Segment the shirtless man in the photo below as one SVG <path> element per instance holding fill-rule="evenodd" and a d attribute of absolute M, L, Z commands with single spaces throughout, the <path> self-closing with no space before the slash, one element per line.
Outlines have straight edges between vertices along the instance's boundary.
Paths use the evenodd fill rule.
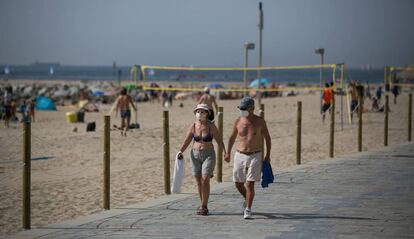
<path fill-rule="evenodd" d="M 207 87 L 204 88 L 204 93 L 200 98 L 198 102 L 198 104 L 207 104 L 209 111 L 208 120 L 211 120 L 209 121 L 214 122 L 214 116 L 215 118 L 213 107 L 213 103 L 216 110 L 217 112 L 218 110 L 218 106 L 216 102 L 215 97 L 212 95 L 210 95 L 210 89 Z"/>
<path fill-rule="evenodd" d="M 327 111 L 331 111 L 331 107 L 333 102 L 334 93 L 332 87 L 330 86 L 331 85 L 327 83 L 325 84 L 325 88 L 323 91 L 323 104 L 321 109 L 322 119 L 323 124 L 325 121 L 326 110 Z"/>
<path fill-rule="evenodd" d="M 114 104 L 115 108 L 116 106 L 117 111 L 120 110 L 121 122 L 121 136 L 125 136 L 130 124 L 131 113 L 130 106 L 131 105 L 136 112 L 137 110 L 132 100 L 131 96 L 128 95 L 126 90 L 124 87 L 120 93 L 121 94 L 117 99 Z"/>
<path fill-rule="evenodd" d="M 252 219 L 251 210 L 255 192 L 254 187 L 256 181 L 260 181 L 262 165 L 262 160 L 270 161 L 271 139 L 264 119 L 254 114 L 254 100 L 249 97 L 244 97 L 238 107 L 240 110 L 240 117 L 235 122 L 232 133 L 229 139 L 228 146 L 228 150 L 224 158 L 228 163 L 230 160 L 230 153 L 237 136 L 239 140 L 234 157 L 233 178 L 236 187 L 245 200 L 243 205 L 244 209 L 244 219 Z M 266 142 L 266 153 L 263 160 L 263 137 Z"/>

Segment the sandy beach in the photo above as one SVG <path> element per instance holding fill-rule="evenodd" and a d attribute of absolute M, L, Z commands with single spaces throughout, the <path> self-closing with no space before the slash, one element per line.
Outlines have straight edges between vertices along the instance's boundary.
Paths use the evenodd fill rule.
<path fill-rule="evenodd" d="M 32 189 L 32 226 L 35 227 L 63 221 L 102 210 L 103 120 L 111 105 L 99 105 L 100 112 L 86 113 L 85 122 L 96 121 L 96 132 L 86 132 L 86 123 L 67 123 L 65 117 L 65 112 L 77 110 L 75 106 L 58 106 L 58 111 L 36 111 L 36 122 L 32 123 L 32 160 Z M 165 109 L 158 103 L 138 103 L 138 118 L 141 128 L 130 131 L 127 137 L 122 137 L 119 131 L 111 130 L 111 209 L 155 198 L 164 194 L 163 177 L 163 124 L 162 113 Z M 280 169 L 296 163 L 296 106 L 298 101 L 302 101 L 302 163 L 328 158 L 329 136 L 329 116 L 323 125 L 319 111 L 319 94 L 309 94 L 289 97 L 266 98 L 261 101 L 265 104 L 265 117 L 272 139 L 271 162 L 275 173 Z M 4 128 L 1 120 L 0 139 L 0 237 L 21 230 L 22 204 L 22 151 L 23 132 L 21 124 L 12 124 L 12 128 Z M 171 175 L 176 153 L 181 145 L 185 131 L 194 119 L 193 110 L 196 101 L 188 99 L 181 101 L 175 101 L 172 107 L 168 108 L 170 116 L 170 155 Z M 356 121 L 352 124 L 348 123 L 346 112 L 346 97 L 343 98 L 343 129 L 341 129 L 340 98 L 338 96 L 335 130 L 335 155 L 342 155 L 357 151 L 357 139 L 358 125 Z M 398 97 L 398 104 L 394 104 L 390 95 L 389 145 L 399 144 L 407 141 L 408 94 L 404 93 Z M 384 113 L 366 112 L 363 117 L 363 150 L 375 150 L 383 147 Z M 240 100 L 219 100 L 218 104 L 224 107 L 224 141 L 226 146 L 234 121 L 238 116 L 237 106 Z M 196 193 L 195 182 L 191 175 L 188 148 L 185 153 L 186 167 L 186 176 L 183 193 Z M 231 163 L 223 163 L 223 181 L 231 181 L 232 160 Z M 120 117 L 111 116 L 111 124 L 120 125 Z M 179 103 L 183 103 L 184 107 L 178 107 Z M 73 127 L 77 127 L 77 132 L 73 132 Z M 216 177 L 211 181 L 216 185 Z M 368 100 L 365 107 L 370 108 Z M 259 108 L 256 104 L 256 114 Z"/>

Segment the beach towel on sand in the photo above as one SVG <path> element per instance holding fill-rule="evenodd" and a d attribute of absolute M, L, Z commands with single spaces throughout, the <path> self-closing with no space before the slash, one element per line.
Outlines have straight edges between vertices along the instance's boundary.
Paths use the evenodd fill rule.
<path fill-rule="evenodd" d="M 185 173 L 185 163 L 184 159 L 178 159 L 178 155 L 177 153 L 175 161 L 175 165 L 173 174 L 172 187 L 171 185 L 172 193 L 180 193 L 181 191 L 181 187 L 184 179 Z"/>

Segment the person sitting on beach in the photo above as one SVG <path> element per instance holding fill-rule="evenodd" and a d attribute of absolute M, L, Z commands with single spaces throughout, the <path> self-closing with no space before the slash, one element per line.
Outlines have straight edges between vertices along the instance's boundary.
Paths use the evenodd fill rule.
<path fill-rule="evenodd" d="M 371 111 L 376 112 L 378 112 L 380 108 L 379 107 L 379 103 L 377 97 L 374 96 L 372 99 L 372 104 Z"/>
<path fill-rule="evenodd" d="M 325 122 L 325 119 L 326 111 L 331 109 L 331 106 L 333 102 L 334 93 L 332 88 L 331 88 L 330 84 L 326 83 L 325 86 L 325 88 L 323 92 L 323 104 L 321 110 L 322 117 L 322 121 Z"/>
<path fill-rule="evenodd" d="M 226 154 L 225 146 L 222 140 L 222 136 L 214 124 L 207 120 L 210 110 L 206 104 L 198 104 L 194 111 L 193 111 L 197 120 L 189 126 L 185 136 L 184 142 L 183 142 L 177 155 L 178 160 L 183 158 L 183 153 L 191 142 L 193 139 L 194 141 L 190 154 L 191 160 L 192 162 L 193 174 L 197 183 L 198 190 L 200 201 L 200 205 L 197 210 L 197 215 L 208 215 L 209 211 L 207 206 L 210 193 L 210 178 L 213 176 L 215 165 L 216 156 L 212 140 L 215 139 L 218 145 L 223 151 L 224 154 Z"/>
<path fill-rule="evenodd" d="M 251 210 L 255 192 L 254 188 L 256 180 L 260 182 L 263 160 L 270 162 L 271 140 L 265 120 L 261 117 L 254 114 L 254 100 L 250 97 L 247 96 L 242 99 L 240 104 L 238 107 L 240 111 L 240 117 L 236 119 L 233 128 L 233 130 L 228 142 L 228 152 L 225 156 L 224 160 L 228 162 L 230 161 L 230 152 L 237 138 L 239 139 L 235 155 L 234 153 L 233 181 L 237 189 L 244 199 L 243 207 L 244 209 L 244 219 L 249 219 L 252 217 Z M 266 153 L 261 151 L 264 147 L 263 142 L 263 138 L 266 142 Z"/>
<path fill-rule="evenodd" d="M 213 105 L 214 103 L 215 110 L 218 111 L 218 106 L 216 102 L 216 100 L 214 96 L 210 94 L 210 89 L 207 87 L 204 88 L 204 92 L 201 96 L 198 102 L 198 104 L 207 104 L 207 105 L 209 109 L 209 113 L 208 120 L 211 120 L 209 121 L 214 122 L 215 115 L 214 114 Z"/>
<path fill-rule="evenodd" d="M 127 136 L 126 133 L 129 127 L 131 115 L 130 104 L 136 113 L 137 110 L 131 97 L 127 93 L 127 89 L 123 88 L 120 93 L 120 95 L 116 100 L 111 110 L 111 112 L 113 111 L 114 107 L 118 110 L 120 110 L 121 122 L 121 135 L 123 136 Z"/>

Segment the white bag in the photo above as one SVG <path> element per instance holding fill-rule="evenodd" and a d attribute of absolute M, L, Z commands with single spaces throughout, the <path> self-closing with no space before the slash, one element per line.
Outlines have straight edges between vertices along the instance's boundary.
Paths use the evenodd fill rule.
<path fill-rule="evenodd" d="M 172 186 L 171 184 L 172 193 L 180 193 L 181 191 L 181 187 L 183 183 L 185 175 L 185 163 L 184 159 L 178 159 L 178 155 L 177 153 L 175 161 L 175 165 L 173 175 Z"/>

